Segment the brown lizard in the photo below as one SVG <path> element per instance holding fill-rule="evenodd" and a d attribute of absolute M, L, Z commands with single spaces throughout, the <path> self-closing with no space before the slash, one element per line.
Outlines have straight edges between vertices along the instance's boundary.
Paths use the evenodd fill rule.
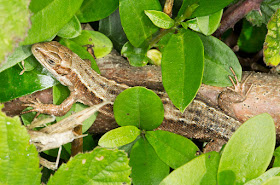
<path fill-rule="evenodd" d="M 74 102 L 79 102 L 91 106 L 105 101 L 109 101 L 113 102 L 117 95 L 129 87 L 129 86 L 110 80 L 98 74 L 93 70 L 90 67 L 88 63 L 81 59 L 74 53 L 66 47 L 56 42 L 47 42 L 32 45 L 32 51 L 37 60 L 47 69 L 52 73 L 52 75 L 64 85 L 68 87 L 71 92 L 70 96 L 60 105 L 44 104 L 37 102 L 33 102 L 29 105 L 33 107 L 32 111 L 60 116 L 66 113 Z M 188 107 L 183 114 L 173 106 L 166 93 L 157 91 L 163 102 L 165 111 L 165 120 L 160 129 L 171 131 L 188 137 L 207 140 L 216 139 L 228 140 L 232 134 L 241 124 L 241 123 L 220 111 L 212 107 L 210 107 L 203 102 L 195 99 Z M 111 112 L 112 106 L 105 106 L 99 111 L 103 114 L 109 117 L 113 117 L 112 110 Z"/>
<path fill-rule="evenodd" d="M 99 75 L 90 68 L 88 64 L 67 48 L 56 42 L 36 43 L 32 48 L 35 57 L 64 85 L 68 86 L 72 94 L 60 105 L 43 105 L 37 102 L 30 105 L 35 108 L 31 111 L 36 111 L 43 113 L 58 115 L 61 115 L 66 113 L 74 102 L 78 101 L 90 106 L 105 101 L 113 101 L 118 94 L 129 86 L 122 84 L 120 84 Z M 203 101 L 194 100 L 192 104 L 187 108 L 183 115 L 173 106 L 165 92 L 157 92 L 163 100 L 165 111 L 165 120 L 163 124 L 159 129 L 171 131 L 192 138 L 207 140 L 215 139 L 225 141 L 229 139 L 232 134 L 241 124 L 241 123 L 223 113 L 223 112 L 207 105 Z M 113 118 L 111 107 L 108 106 L 101 109 L 101 115 L 106 115 L 108 120 L 109 119 Z"/>

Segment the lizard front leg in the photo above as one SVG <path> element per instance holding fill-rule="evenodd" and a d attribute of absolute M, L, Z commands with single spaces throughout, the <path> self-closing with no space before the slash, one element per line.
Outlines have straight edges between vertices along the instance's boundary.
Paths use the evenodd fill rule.
<path fill-rule="evenodd" d="M 232 104 L 237 103 L 244 102 L 242 101 L 246 100 L 247 96 L 251 89 L 252 85 L 251 85 L 247 90 L 245 86 L 247 81 L 250 77 L 252 73 L 247 76 L 241 83 L 239 82 L 237 77 L 235 73 L 232 68 L 229 69 L 232 71 L 235 81 L 235 83 L 231 76 L 229 76 L 229 78 L 231 81 L 233 85 L 233 88 L 229 87 L 224 91 L 219 94 L 218 99 L 218 106 L 230 116 L 233 117 L 237 117 L 234 115 L 236 115 L 233 109 L 232 108 Z"/>
<path fill-rule="evenodd" d="M 52 115 L 57 116 L 62 116 L 66 114 L 71 108 L 73 104 L 77 101 L 77 93 L 73 91 L 69 94 L 71 95 L 66 99 L 59 105 L 49 104 L 44 104 L 38 101 L 32 101 L 29 103 L 25 104 L 25 106 L 29 106 L 34 108 L 33 109 L 26 111 L 22 112 L 22 114 L 28 113 L 31 112 L 35 112 L 39 113 Z"/>

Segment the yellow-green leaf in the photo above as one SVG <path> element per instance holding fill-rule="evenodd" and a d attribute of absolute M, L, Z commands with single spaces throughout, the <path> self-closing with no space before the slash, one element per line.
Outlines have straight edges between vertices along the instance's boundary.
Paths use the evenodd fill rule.
<path fill-rule="evenodd" d="M 27 34 L 27 32 L 30 26 L 30 22 L 29 19 L 31 15 L 28 9 L 29 1 L 30 0 L 19 0 L 21 1 L 15 0 L 1 0 L 0 3 L 0 15 L 1 19 L 0 24 L 1 29 L 0 30 L 0 67 L 1 67 L 5 60 L 8 54 L 12 52 L 15 47 L 19 44 L 19 42 L 25 38 Z"/>
<path fill-rule="evenodd" d="M 267 25 L 268 31 L 264 44 L 264 48 L 263 53 L 264 51 L 264 60 L 267 66 L 276 66 L 279 64 L 280 60 L 280 9 L 278 9 L 271 18 L 268 24 Z"/>
<path fill-rule="evenodd" d="M 29 142 L 30 138 L 28 134 L 26 129 L 21 124 L 19 117 L 13 117 L 15 118 L 8 117 L 0 111 L 0 163 L 0 184 L 14 185 L 21 184 L 36 185 L 40 184 L 41 174 L 39 166 L 39 162 L 38 153 L 34 145 L 31 145 Z M 4 107 L 0 105 L 0 110 Z"/>
<path fill-rule="evenodd" d="M 154 10 L 146 10 L 144 11 L 145 13 L 156 26 L 161 28 L 168 29 L 172 27 L 173 25 L 174 27 L 175 21 L 168 16 L 168 15 L 163 12 Z"/>

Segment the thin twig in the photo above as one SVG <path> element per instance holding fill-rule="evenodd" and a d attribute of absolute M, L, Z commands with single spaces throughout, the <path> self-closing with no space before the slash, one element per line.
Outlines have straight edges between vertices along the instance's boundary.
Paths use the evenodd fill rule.
<path fill-rule="evenodd" d="M 172 11 L 174 0 L 166 0 L 165 3 L 163 11 L 165 13 L 170 17 L 172 17 Z"/>

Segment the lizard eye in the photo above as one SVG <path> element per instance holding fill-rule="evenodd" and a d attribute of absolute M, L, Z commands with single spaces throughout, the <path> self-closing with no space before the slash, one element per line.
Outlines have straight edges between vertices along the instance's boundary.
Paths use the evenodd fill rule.
<path fill-rule="evenodd" d="M 53 60 L 49 59 L 46 60 L 48 64 L 53 65 L 55 65 L 55 62 Z"/>

